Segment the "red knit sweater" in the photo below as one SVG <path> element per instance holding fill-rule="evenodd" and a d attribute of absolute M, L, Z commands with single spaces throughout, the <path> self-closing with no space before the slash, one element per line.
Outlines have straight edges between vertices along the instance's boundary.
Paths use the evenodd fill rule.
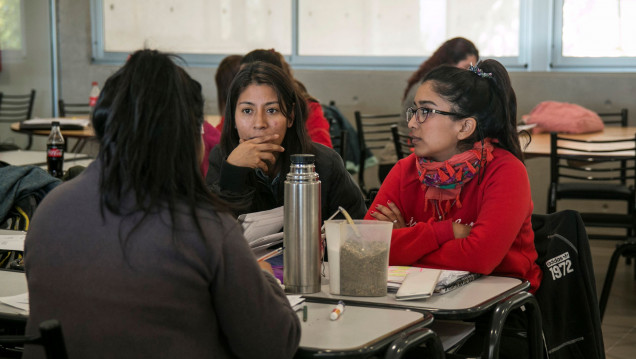
<path fill-rule="evenodd" d="M 425 192 L 419 180 L 415 163 L 416 155 L 411 155 L 396 164 L 384 181 L 365 219 L 373 219 L 369 213 L 375 210 L 377 204 L 387 205 L 387 201 L 395 202 L 409 227 L 393 230 L 390 251 L 390 265 L 404 265 L 468 271 L 487 275 L 491 274 L 521 278 L 530 281 L 532 293 L 540 286 L 542 272 L 535 262 L 537 255 L 534 245 L 534 235 L 531 224 L 532 203 L 528 176 L 524 165 L 508 151 L 495 147 L 492 161 L 486 165 L 483 179 L 480 184 L 477 177 L 468 182 L 460 192 L 461 207 L 454 205 L 445 216 L 445 220 L 439 221 L 432 205 L 425 210 Z M 452 221 L 472 225 L 470 236 L 455 240 L 452 228 Z"/>

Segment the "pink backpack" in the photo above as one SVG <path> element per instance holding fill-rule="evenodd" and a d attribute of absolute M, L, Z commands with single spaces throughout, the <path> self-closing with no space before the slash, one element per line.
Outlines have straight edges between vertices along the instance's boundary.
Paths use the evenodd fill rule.
<path fill-rule="evenodd" d="M 598 114 L 590 110 L 578 105 L 569 103 L 552 101 L 545 101 L 540 103 L 528 114 L 522 116 L 522 120 L 527 124 L 537 124 L 532 133 L 554 132 L 578 134 L 583 133 L 595 132 L 603 130 L 604 124 Z"/>

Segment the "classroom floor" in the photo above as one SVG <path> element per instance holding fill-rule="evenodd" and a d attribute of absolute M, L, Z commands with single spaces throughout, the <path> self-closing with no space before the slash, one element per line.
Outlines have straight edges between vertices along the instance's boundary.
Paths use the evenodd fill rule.
<path fill-rule="evenodd" d="M 623 257 L 618 265 L 602 326 L 605 349 L 607 359 L 631 359 L 636 358 L 636 281 L 634 277 L 634 260 L 630 265 L 626 265 Z M 593 260 L 597 291 L 600 294 L 610 258 L 615 248 L 615 242 L 607 241 L 591 240 L 590 244 Z"/>

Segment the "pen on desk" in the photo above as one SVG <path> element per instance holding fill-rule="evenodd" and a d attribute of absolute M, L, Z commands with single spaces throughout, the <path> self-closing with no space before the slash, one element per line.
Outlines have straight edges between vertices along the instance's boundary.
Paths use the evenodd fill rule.
<path fill-rule="evenodd" d="M 306 322 L 307 321 L 308 313 L 308 309 L 307 305 L 304 305 L 303 308 L 303 322 Z"/>
<path fill-rule="evenodd" d="M 258 262 L 260 262 L 274 257 L 281 253 L 284 249 L 284 247 L 281 247 L 269 253 L 258 258 Z"/>
<path fill-rule="evenodd" d="M 344 311 L 344 309 L 345 305 L 343 301 L 339 301 L 336 307 L 336 308 L 333 309 L 330 315 L 330 318 L 333 322 L 333 320 L 337 320 L 342 314 Z"/>

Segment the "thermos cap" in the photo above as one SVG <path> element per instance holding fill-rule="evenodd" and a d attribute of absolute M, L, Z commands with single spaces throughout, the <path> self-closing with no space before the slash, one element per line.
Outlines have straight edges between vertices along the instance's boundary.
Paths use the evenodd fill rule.
<path fill-rule="evenodd" d="M 312 154 L 295 154 L 290 156 L 291 163 L 296 164 L 311 164 L 315 163 L 315 156 Z"/>

